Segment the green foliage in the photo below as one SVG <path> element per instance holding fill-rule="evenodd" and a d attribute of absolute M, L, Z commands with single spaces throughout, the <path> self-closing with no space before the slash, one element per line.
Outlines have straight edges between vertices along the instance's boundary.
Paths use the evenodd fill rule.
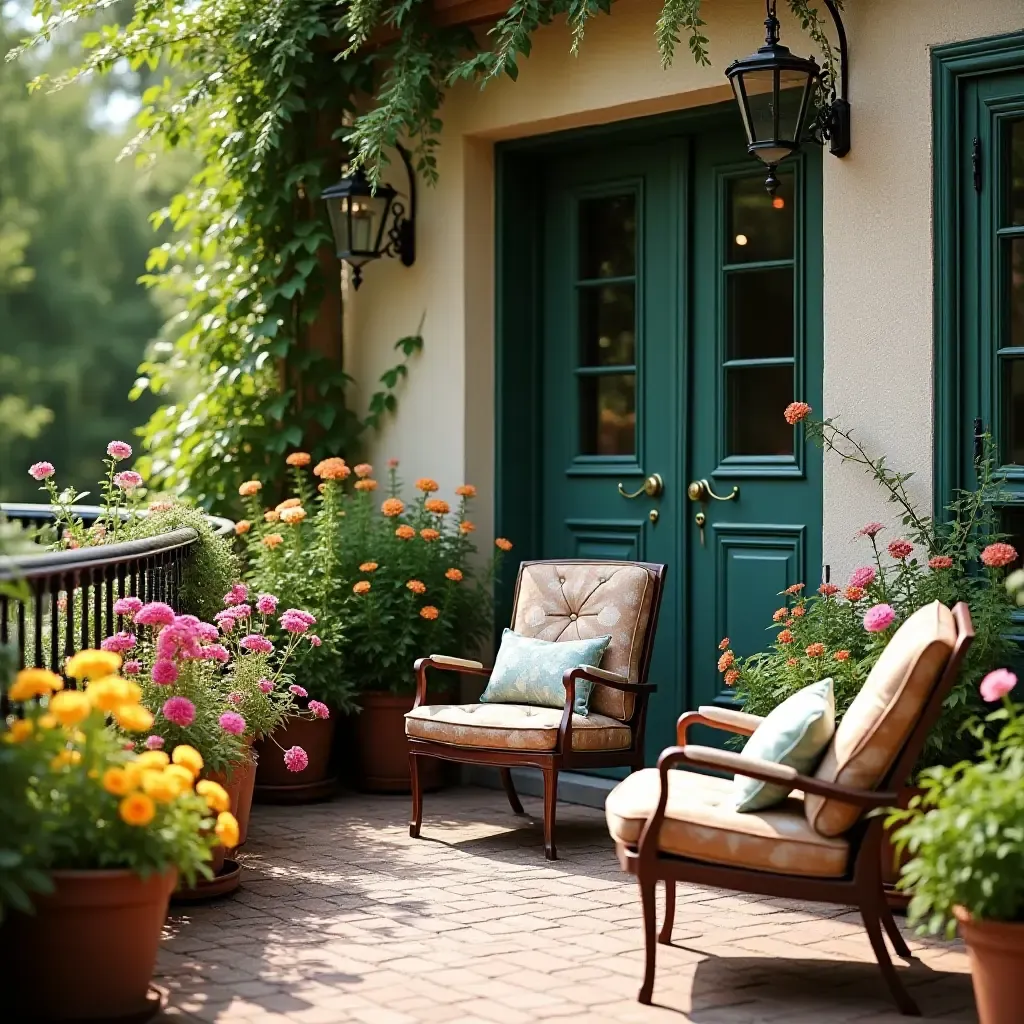
<path fill-rule="evenodd" d="M 954 906 L 962 906 L 978 921 L 1024 921 L 1024 721 L 1006 696 L 1003 707 L 989 715 L 984 724 L 975 722 L 971 730 L 982 747 L 977 762 L 963 761 L 948 767 L 934 767 L 924 772 L 918 781 L 925 793 L 913 800 L 909 810 L 893 812 L 888 823 L 901 825 L 895 834 L 899 850 L 908 849 L 912 857 L 903 869 L 899 886 L 912 893 L 907 917 L 925 933 L 955 935 Z M 996 738 L 985 738 L 995 727 L 1001 730 Z"/>

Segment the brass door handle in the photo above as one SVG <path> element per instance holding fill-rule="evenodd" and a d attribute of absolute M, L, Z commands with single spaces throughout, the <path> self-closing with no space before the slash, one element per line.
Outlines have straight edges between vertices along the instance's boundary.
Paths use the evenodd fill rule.
<path fill-rule="evenodd" d="M 630 499 L 635 499 L 645 495 L 650 498 L 658 497 L 664 492 L 664 482 L 662 477 L 659 473 L 654 473 L 647 477 L 641 488 L 634 492 L 627 492 L 620 481 L 618 484 L 618 493 L 625 498 Z"/>
<path fill-rule="evenodd" d="M 712 490 L 708 479 L 700 479 L 690 483 L 687 488 L 687 497 L 694 502 L 705 502 L 710 499 L 718 501 L 730 501 L 738 498 L 740 490 L 738 486 L 734 486 L 729 494 L 724 496 L 715 494 Z"/>

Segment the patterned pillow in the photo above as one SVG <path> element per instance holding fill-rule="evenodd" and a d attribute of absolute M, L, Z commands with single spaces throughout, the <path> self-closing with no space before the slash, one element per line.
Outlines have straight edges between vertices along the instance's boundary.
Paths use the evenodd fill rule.
<path fill-rule="evenodd" d="M 610 634 L 586 639 L 554 642 L 521 636 L 506 627 L 490 679 L 480 698 L 481 702 L 527 704 L 555 708 L 564 708 L 566 693 L 562 680 L 565 670 L 587 665 L 598 667 L 611 638 Z M 576 680 L 574 713 L 588 715 L 588 703 L 593 684 L 585 680 Z"/>

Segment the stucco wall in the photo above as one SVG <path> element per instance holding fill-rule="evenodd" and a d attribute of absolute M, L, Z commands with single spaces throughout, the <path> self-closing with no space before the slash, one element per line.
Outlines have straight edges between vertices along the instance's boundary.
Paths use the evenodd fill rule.
<path fill-rule="evenodd" d="M 717 102 L 731 95 L 721 70 L 733 57 L 751 52 L 762 40 L 763 7 L 755 0 L 704 0 L 713 68 L 696 68 L 684 44 L 672 68 L 661 70 L 652 33 L 660 4 L 646 0 L 619 0 L 610 16 L 592 20 L 579 58 L 571 58 L 565 25 L 555 24 L 541 32 L 517 82 L 499 81 L 485 88 L 459 86 L 445 103 L 439 185 L 420 192 L 417 264 L 409 270 L 390 260 L 368 267 L 363 286 L 347 310 L 348 366 L 365 386 L 393 362 L 392 343 L 424 319 L 425 348 L 400 396 L 400 412 L 375 444 L 376 458 L 400 457 L 409 477 L 430 473 L 448 490 L 465 479 L 477 484 L 485 497 L 477 513 L 482 537 L 490 533 L 493 478 L 493 141 Z M 825 412 L 853 428 L 872 450 L 887 452 L 894 467 L 915 472 L 912 491 L 922 503 L 930 504 L 932 472 L 932 347 L 931 118 L 930 47 L 936 44 L 1024 29 L 1021 0 L 849 0 L 846 21 L 850 40 L 854 146 L 848 158 L 824 160 L 824 222 Z M 859 561 L 853 534 L 865 520 L 886 518 L 886 504 L 859 470 L 825 459 L 824 553 L 839 578 Z M 792 24 L 784 23 L 783 40 L 800 53 L 812 48 Z M 397 167 L 390 180 L 403 188 Z"/>

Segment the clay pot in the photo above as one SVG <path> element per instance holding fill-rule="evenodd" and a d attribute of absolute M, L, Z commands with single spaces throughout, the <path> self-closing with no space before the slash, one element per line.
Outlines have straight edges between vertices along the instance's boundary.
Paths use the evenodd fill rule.
<path fill-rule="evenodd" d="M 257 757 L 254 798 L 257 803 L 303 803 L 328 798 L 334 794 L 337 780 L 332 770 L 331 756 L 336 724 L 333 709 L 330 719 L 289 718 L 273 737 L 258 741 L 255 746 Z M 283 751 L 293 746 L 301 746 L 308 754 L 308 766 L 300 772 L 289 771 L 283 762 Z"/>
<path fill-rule="evenodd" d="M 252 806 L 257 767 L 256 758 L 250 743 L 246 749 L 246 757 L 242 764 L 233 770 L 228 789 L 232 802 L 232 810 L 238 822 L 239 828 L 239 847 L 246 841 Z"/>
<path fill-rule="evenodd" d="M 980 1024 L 1019 1024 L 1021 1017 L 1020 994 L 1021 976 L 1024 971 L 1024 923 L 985 921 L 976 920 L 963 906 L 954 906 L 953 910 L 962 936 L 967 946 L 976 1003 Z"/>
<path fill-rule="evenodd" d="M 174 869 L 144 878 L 128 870 L 53 871 L 54 892 L 33 897 L 36 914 L 11 913 L 0 930 L 0 985 L 9 1019 L 27 1022 L 42 1020 L 110 1022 L 150 1019 L 159 1009 L 159 997 L 148 992 L 170 897 L 178 878 Z"/>
<path fill-rule="evenodd" d="M 414 698 L 412 694 L 395 694 L 387 692 L 367 691 L 360 696 L 361 711 L 354 719 L 357 753 L 357 784 L 362 791 L 381 793 L 409 793 L 411 788 L 408 745 L 406 740 L 404 715 L 411 710 Z M 441 763 L 432 757 L 419 759 L 419 774 L 422 788 L 427 791 L 441 788 Z"/>

